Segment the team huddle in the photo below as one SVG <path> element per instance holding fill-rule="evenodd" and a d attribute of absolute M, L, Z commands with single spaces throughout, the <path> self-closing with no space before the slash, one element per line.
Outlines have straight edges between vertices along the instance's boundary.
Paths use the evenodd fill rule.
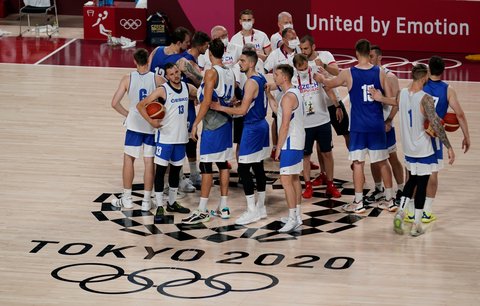
<path fill-rule="evenodd" d="M 438 184 L 438 172 L 443 166 L 443 145 L 447 148 L 450 165 L 456 157 L 441 121 L 450 106 L 455 113 L 464 136 L 462 147 L 465 152 L 469 150 L 470 141 L 466 119 L 453 88 L 440 79 L 446 64 L 437 56 L 430 58 L 429 67 L 417 63 L 412 70 L 413 81 L 408 87 L 400 90 L 397 77 L 381 65 L 382 51 L 363 38 L 355 44 L 358 65 L 341 71 L 329 51 L 317 51 L 313 38 L 307 34 L 300 39 L 294 29 L 291 14 L 282 11 L 278 16 L 278 31 L 269 38 L 265 33 L 252 27 L 255 20 L 251 9 L 240 12 L 242 29 L 230 39 L 224 26 L 212 27 L 211 36 L 202 32 L 191 33 L 182 26 L 174 30 L 169 46 L 156 48 L 149 56 L 145 49 L 139 49 L 134 53 L 135 71 L 123 77 L 112 101 L 112 107 L 125 117 L 126 131 L 123 170 L 123 195 L 111 203 L 117 207 L 132 208 L 132 186 L 134 175 L 134 162 L 142 153 L 145 165 L 143 211 L 152 209 L 152 191 L 155 199 L 155 223 L 163 223 L 165 211 L 187 214 L 181 223 L 194 224 L 206 222 L 215 217 L 226 219 L 231 217 L 228 201 L 231 161 L 237 159 L 239 180 L 242 184 L 247 204 L 245 212 L 235 219 L 235 224 L 246 225 L 268 217 L 265 203 L 267 179 L 263 161 L 270 157 L 279 162 L 280 177 L 289 214 L 281 220 L 284 225 L 278 232 L 286 233 L 300 229 L 302 224 L 301 200 L 313 197 L 313 186 L 326 185 L 326 195 L 335 198 L 343 196 L 333 183 L 334 167 L 332 128 L 345 139 L 353 172 L 355 194 L 352 202 L 341 207 L 346 212 L 360 214 L 372 205 L 394 213 L 394 230 L 401 235 L 404 231 L 404 221 L 413 223 L 410 232 L 413 237 L 425 232 L 421 224 L 435 220 L 432 205 Z M 215 209 L 208 211 L 208 201 L 213 182 L 213 162 L 219 170 L 221 200 Z M 193 212 L 177 203 L 178 192 L 194 192 L 200 186 L 199 206 Z M 397 112 L 400 116 L 402 145 L 405 156 L 404 165 L 399 160 L 396 153 L 395 129 L 392 123 Z M 364 166 L 368 155 L 376 188 L 368 197 L 363 194 L 365 181 Z M 152 119 L 145 108 L 156 100 L 163 104 L 165 112 L 164 119 Z M 347 87 L 351 107 L 349 116 L 337 89 L 340 85 Z M 163 206 L 165 177 L 168 171 L 168 199 Z M 127 92 L 130 104 L 128 111 L 119 103 Z M 182 170 L 187 157 L 191 174 L 186 178 Z M 320 166 L 310 160 L 315 146 Z M 268 106 L 273 111 L 271 126 L 267 121 Z M 320 168 L 320 174 L 312 180 L 311 169 Z M 299 174 L 304 177 L 305 187 L 303 191 Z M 199 149 L 199 162 L 197 166 L 197 145 Z M 201 122 L 201 135 L 196 135 Z M 393 189 L 393 176 L 397 186 Z M 407 171 L 405 184 L 404 166 Z"/>

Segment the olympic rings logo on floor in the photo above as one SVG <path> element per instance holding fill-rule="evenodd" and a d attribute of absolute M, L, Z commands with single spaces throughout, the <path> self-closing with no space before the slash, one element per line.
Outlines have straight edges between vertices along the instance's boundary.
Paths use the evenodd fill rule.
<path fill-rule="evenodd" d="M 264 290 L 272 288 L 278 284 L 279 280 L 273 275 L 261 272 L 243 271 L 234 271 L 215 274 L 204 278 L 199 272 L 190 269 L 175 267 L 156 267 L 143 269 L 127 274 L 124 269 L 116 265 L 101 263 L 76 263 L 57 268 L 51 272 L 51 276 L 56 279 L 65 282 L 78 283 L 81 289 L 91 293 L 113 295 L 129 294 L 139 292 L 156 287 L 157 292 L 165 296 L 182 299 L 200 299 L 211 298 L 221 296 L 231 292 L 248 292 Z M 239 274 L 247 274 L 249 280 L 254 276 L 265 278 L 268 281 L 263 285 L 252 288 L 243 288 L 235 289 L 233 285 L 221 278 L 225 276 L 235 275 L 237 279 Z M 136 289 L 123 291 L 119 290 L 107 291 L 98 290 L 93 288 L 95 284 L 103 283 L 117 280 L 122 277 L 126 277 L 127 281 L 132 284 L 141 287 Z M 173 293 L 175 288 L 198 284 L 201 286 L 205 286 L 217 292 L 209 295 L 197 296 L 186 296 Z M 97 273 L 79 280 L 66 278 L 59 273 L 69 271 L 70 275 L 77 275 L 79 271 L 73 269 L 76 267 L 92 266 L 90 271 L 97 271 L 101 268 L 111 268 L 116 272 L 103 274 Z M 171 279 L 155 285 L 152 279 L 142 274 L 153 271 L 163 271 L 167 272 L 161 274 L 162 278 L 169 277 L 173 271 L 187 272 L 192 276 L 186 277 Z M 258 285 L 258 281 L 250 281 L 249 283 Z M 112 284 L 112 288 L 117 288 L 118 286 Z M 184 290 L 181 292 L 191 292 L 191 290 Z M 200 292 L 204 292 L 201 287 Z"/>
<path fill-rule="evenodd" d="M 408 60 L 407 58 L 395 56 L 382 56 L 382 61 L 384 62 L 383 67 L 387 68 L 394 73 L 401 74 L 410 74 L 413 66 L 420 63 L 428 65 L 429 58 L 425 58 L 412 61 Z M 339 66 L 343 66 L 343 68 L 347 68 L 351 66 L 357 62 L 357 60 L 354 56 L 342 54 L 334 54 L 336 62 Z M 446 64 L 445 69 L 454 69 L 459 67 L 462 65 L 461 61 L 453 59 L 443 58 Z M 404 70 L 397 69 L 395 70 L 391 68 L 399 68 L 404 66 Z"/>
<path fill-rule="evenodd" d="M 120 20 L 120 24 L 124 29 L 128 30 L 130 29 L 135 30 L 139 28 L 142 24 L 142 21 L 139 19 L 122 19 Z"/>

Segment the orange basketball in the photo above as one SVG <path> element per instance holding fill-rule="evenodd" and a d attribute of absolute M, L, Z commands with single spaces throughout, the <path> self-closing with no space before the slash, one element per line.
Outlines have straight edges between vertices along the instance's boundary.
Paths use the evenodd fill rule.
<path fill-rule="evenodd" d="M 448 112 L 443 119 L 445 123 L 444 127 L 447 132 L 453 132 L 457 130 L 460 126 L 456 114 L 451 112 Z"/>
<path fill-rule="evenodd" d="M 150 118 L 155 119 L 163 119 L 165 116 L 165 108 L 161 103 L 157 102 L 152 102 L 146 106 L 146 111 Z"/>
<path fill-rule="evenodd" d="M 430 125 L 430 123 L 428 119 L 427 118 L 424 122 L 424 127 L 425 131 L 429 136 L 433 137 L 437 137 L 436 133 Z M 441 124 L 444 125 L 444 120 L 442 119 L 440 119 Z"/>

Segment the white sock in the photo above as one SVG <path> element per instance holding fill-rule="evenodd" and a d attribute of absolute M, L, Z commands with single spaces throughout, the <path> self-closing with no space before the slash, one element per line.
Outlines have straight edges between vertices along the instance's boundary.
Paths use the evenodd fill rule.
<path fill-rule="evenodd" d="M 411 200 L 407 203 L 408 211 L 410 214 L 414 213 L 415 209 L 415 203 L 414 199 L 409 199 Z"/>
<path fill-rule="evenodd" d="M 431 214 L 432 210 L 432 206 L 434 199 L 435 198 L 427 197 L 426 198 L 425 203 L 424 210 L 427 214 Z"/>
<path fill-rule="evenodd" d="M 171 205 L 173 205 L 175 202 L 177 198 L 177 192 L 178 188 L 169 188 L 169 198 L 168 203 Z"/>
<path fill-rule="evenodd" d="M 300 217 L 301 217 L 301 206 L 302 205 L 298 204 L 296 206 L 296 215 Z"/>
<path fill-rule="evenodd" d="M 404 186 L 404 184 L 397 184 L 397 189 L 403 192 Z"/>
<path fill-rule="evenodd" d="M 157 204 L 157 207 L 159 207 L 163 206 L 163 191 L 161 192 L 155 192 L 155 196 Z"/>
<path fill-rule="evenodd" d="M 151 193 L 151 191 L 146 191 L 145 189 L 144 193 L 144 197 L 143 200 L 145 201 L 149 201 L 151 196 L 152 191 Z"/>
<path fill-rule="evenodd" d="M 375 189 L 380 190 L 382 190 L 382 182 L 375 182 Z"/>
<path fill-rule="evenodd" d="M 392 199 L 392 188 L 385 188 L 385 199 L 388 200 Z"/>
<path fill-rule="evenodd" d="M 196 161 L 192 162 L 189 162 L 190 174 L 190 176 L 195 175 L 195 176 L 199 174 L 199 169 L 198 169 Z"/>
<path fill-rule="evenodd" d="M 410 199 L 404 196 L 402 196 L 400 202 L 400 208 L 399 206 L 400 211 L 409 210 L 410 212 L 409 208 L 409 205 Z"/>
<path fill-rule="evenodd" d="M 124 189 L 123 192 L 123 196 L 127 197 L 131 197 L 132 193 L 132 189 Z"/>
<path fill-rule="evenodd" d="M 200 197 L 199 207 L 198 208 L 201 212 L 205 212 L 207 210 L 208 198 L 206 198 Z"/>
<path fill-rule="evenodd" d="M 265 204 L 265 201 L 266 195 L 265 191 L 261 192 L 257 192 L 258 198 L 257 203 L 257 207 L 259 208 L 263 208 Z"/>
<path fill-rule="evenodd" d="M 227 207 L 227 202 L 228 196 L 221 196 L 219 207 L 220 210 L 222 210 L 222 209 Z"/>
<path fill-rule="evenodd" d="M 245 196 L 247 201 L 247 205 L 248 211 L 255 211 L 255 195 L 253 194 L 251 195 L 249 195 Z"/>
<path fill-rule="evenodd" d="M 363 199 L 363 193 L 361 192 L 357 193 L 356 191 L 355 194 L 354 202 L 359 203 L 361 203 Z"/>
<path fill-rule="evenodd" d="M 291 218 L 295 220 L 296 216 L 296 208 L 290 208 L 289 211 L 289 218 Z"/>
<path fill-rule="evenodd" d="M 415 209 L 415 223 L 420 223 L 423 215 L 423 209 Z"/>

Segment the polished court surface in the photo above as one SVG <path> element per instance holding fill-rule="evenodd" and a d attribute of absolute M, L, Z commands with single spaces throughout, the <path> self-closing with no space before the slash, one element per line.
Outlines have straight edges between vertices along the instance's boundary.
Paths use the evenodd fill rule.
<path fill-rule="evenodd" d="M 142 213 L 138 204 L 131 210 L 119 211 L 107 204 L 122 191 L 121 174 L 124 131 L 121 118 L 109 105 L 121 76 L 129 72 L 132 50 L 123 50 L 70 37 L 51 39 L 15 39 L 15 48 L 24 50 L 12 61 L 2 59 L 0 66 L 0 191 L 4 216 L 0 222 L 0 305 L 152 305 L 206 305 L 211 303 L 229 305 L 474 305 L 480 304 L 480 276 L 478 222 L 476 205 L 480 175 L 479 157 L 480 85 L 471 72 L 457 72 L 465 79 L 450 82 L 455 88 L 469 121 L 472 145 L 467 155 L 461 152 L 461 131 L 448 134 L 457 154 L 456 163 L 440 172 L 439 190 L 434 205 L 438 220 L 426 226 L 426 234 L 416 238 L 396 235 L 392 229 L 392 214 L 372 207 L 363 215 L 345 214 L 339 206 L 352 200 L 351 172 L 343 139 L 334 136 L 335 181 L 343 196 L 335 201 L 325 198 L 324 187 L 317 187 L 314 197 L 303 202 L 303 231 L 290 234 L 278 234 L 279 218 L 287 214 L 283 190 L 277 180 L 267 187 L 267 219 L 245 226 L 235 226 L 234 221 L 246 207 L 243 189 L 236 184 L 236 165 L 233 161 L 229 206 L 232 210 L 232 219 L 226 221 L 215 218 L 201 226 L 180 225 L 181 214 L 170 214 L 169 224 L 154 224 L 152 213 Z M 197 208 L 199 191 L 178 200 L 191 209 Z M 267 159 L 268 177 L 278 178 L 278 164 Z M 209 208 L 214 209 L 219 201 L 218 185 L 212 191 Z M 135 184 L 141 184 L 143 166 L 138 160 Z M 141 200 L 143 190 L 137 185 L 134 200 Z M 373 187 L 371 176 L 367 174 L 366 192 Z M 12 37 L 2 37 L 0 42 L 3 57 L 5 40 Z M 400 55 L 413 61 L 424 57 L 407 55 Z M 44 46 L 34 50 L 30 45 L 32 41 Z M 350 58 L 338 56 L 348 66 Z M 402 88 L 409 82 L 401 80 Z"/>

